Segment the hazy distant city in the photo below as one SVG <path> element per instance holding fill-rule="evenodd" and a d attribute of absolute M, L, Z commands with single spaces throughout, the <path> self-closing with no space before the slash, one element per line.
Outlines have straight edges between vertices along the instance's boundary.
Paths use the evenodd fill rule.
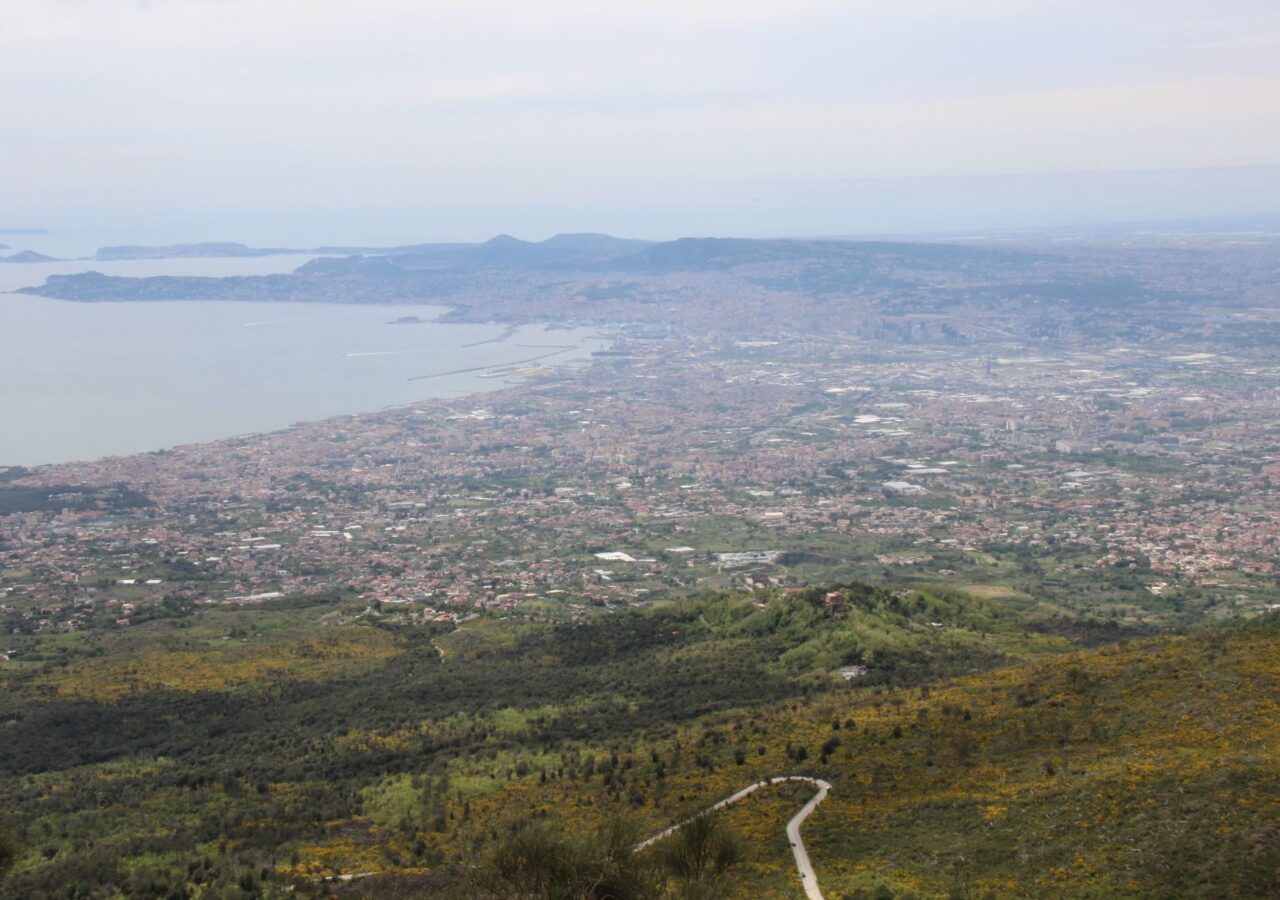
<path fill-rule="evenodd" d="M 527 618 L 578 616 L 585 608 L 623 606 L 715 588 L 850 578 L 1005 580 L 1138 629 L 1189 616 L 1261 610 L 1280 599 L 1275 588 L 1280 367 L 1274 357 L 1280 314 L 1269 284 L 1280 256 L 1280 238 L 1259 233 L 1002 245 L 690 240 L 656 244 L 572 235 L 536 245 L 505 238 L 474 246 L 404 248 L 372 255 L 318 258 L 290 276 L 136 279 L 57 275 L 31 292 L 79 300 L 242 299 L 453 304 L 451 319 L 591 325 L 609 340 L 587 368 L 541 359 L 477 368 L 508 383 L 496 392 L 297 426 L 279 433 L 84 464 L 8 471 L 5 565 L 29 576 L 3 588 L 11 630 L 75 629 L 102 619 L 123 623 L 160 603 L 244 603 L 255 597 L 344 589 L 401 616 L 460 618 L 493 607 Z"/>

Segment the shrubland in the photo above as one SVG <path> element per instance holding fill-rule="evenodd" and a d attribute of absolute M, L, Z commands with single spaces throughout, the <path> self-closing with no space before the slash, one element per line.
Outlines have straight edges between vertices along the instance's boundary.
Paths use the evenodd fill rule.
<path fill-rule="evenodd" d="M 502 895 L 501 883 L 546 877 L 518 863 L 535 844 L 576 866 L 616 857 L 620 838 L 657 832 L 755 780 L 788 773 L 825 777 L 835 788 L 804 829 L 826 896 L 1232 896 L 1278 891 L 1280 789 L 1275 786 L 1280 626 L 1274 619 L 1138 640 L 1116 640 L 1104 623 L 1032 621 L 1008 604 L 942 586 L 890 589 L 845 584 L 788 592 L 722 593 L 556 625 L 481 617 L 452 629 L 377 616 L 342 599 L 235 612 L 210 608 L 91 641 L 6 675 L 1 703 L 0 801 L 17 838 L 14 869 L 0 887 L 3 897 L 262 896 L 343 892 L 359 896 Z M 701 896 L 791 896 L 799 889 L 782 826 L 813 790 L 789 783 L 763 789 L 725 812 L 717 824 L 739 849 Z M 655 893 L 693 890 L 655 855 L 618 874 Z"/>

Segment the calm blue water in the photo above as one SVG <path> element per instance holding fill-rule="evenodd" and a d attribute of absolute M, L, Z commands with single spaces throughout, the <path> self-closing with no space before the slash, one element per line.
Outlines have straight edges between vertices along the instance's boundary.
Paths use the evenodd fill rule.
<path fill-rule="evenodd" d="M 569 344 L 573 349 L 542 360 L 543 364 L 583 362 L 608 343 L 593 329 L 562 330 L 526 327 L 500 341 L 465 346 L 502 337 L 508 329 L 501 324 L 387 324 L 402 315 L 431 319 L 443 312 L 440 307 L 218 302 L 77 303 L 0 293 L 0 465 L 33 465 L 139 452 L 245 433 L 275 430 L 296 422 L 499 388 L 505 379 L 483 377 L 483 370 L 501 369 Z M 92 265 L 130 274 L 240 274 L 293 269 L 298 259 L 266 258 L 250 260 L 177 260 Z M 54 265 L 0 267 L 0 290 L 14 288 L 14 269 L 24 270 L 18 284 L 40 283 Z M 482 370 L 416 380 L 411 378 L 473 368 Z"/>

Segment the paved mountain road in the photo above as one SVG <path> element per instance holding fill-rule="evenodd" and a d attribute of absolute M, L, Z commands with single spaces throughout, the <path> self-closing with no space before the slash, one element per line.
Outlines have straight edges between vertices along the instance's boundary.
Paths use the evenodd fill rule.
<path fill-rule="evenodd" d="M 800 832 L 800 827 L 804 821 L 827 796 L 831 788 L 830 784 L 824 780 L 805 776 L 780 776 L 751 784 L 703 811 L 703 814 L 725 808 L 739 801 L 760 788 L 789 781 L 801 781 L 810 783 L 818 787 L 818 791 L 786 825 L 786 830 L 802 885 L 808 900 L 824 900 Z M 634 851 L 644 849 L 683 827 L 690 819 L 672 826 L 636 845 Z"/>

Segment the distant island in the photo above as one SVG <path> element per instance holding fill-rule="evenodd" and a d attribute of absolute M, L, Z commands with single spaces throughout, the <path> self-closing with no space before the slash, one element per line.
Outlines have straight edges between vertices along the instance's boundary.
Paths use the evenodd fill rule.
<path fill-rule="evenodd" d="M 202 242 L 152 246 L 146 245 L 122 245 L 100 247 L 95 254 L 97 260 L 129 260 L 192 257 L 201 258 L 252 257 L 309 252 L 305 250 L 284 248 L 254 248 L 241 243 L 229 242 Z"/>
<path fill-rule="evenodd" d="M 386 323 L 389 325 L 403 325 L 426 324 L 430 321 L 417 316 L 403 316 Z"/>
<path fill-rule="evenodd" d="M 0 257 L 0 262 L 13 263 L 33 263 L 59 261 L 55 258 L 34 251 L 24 250 L 9 256 Z"/>

